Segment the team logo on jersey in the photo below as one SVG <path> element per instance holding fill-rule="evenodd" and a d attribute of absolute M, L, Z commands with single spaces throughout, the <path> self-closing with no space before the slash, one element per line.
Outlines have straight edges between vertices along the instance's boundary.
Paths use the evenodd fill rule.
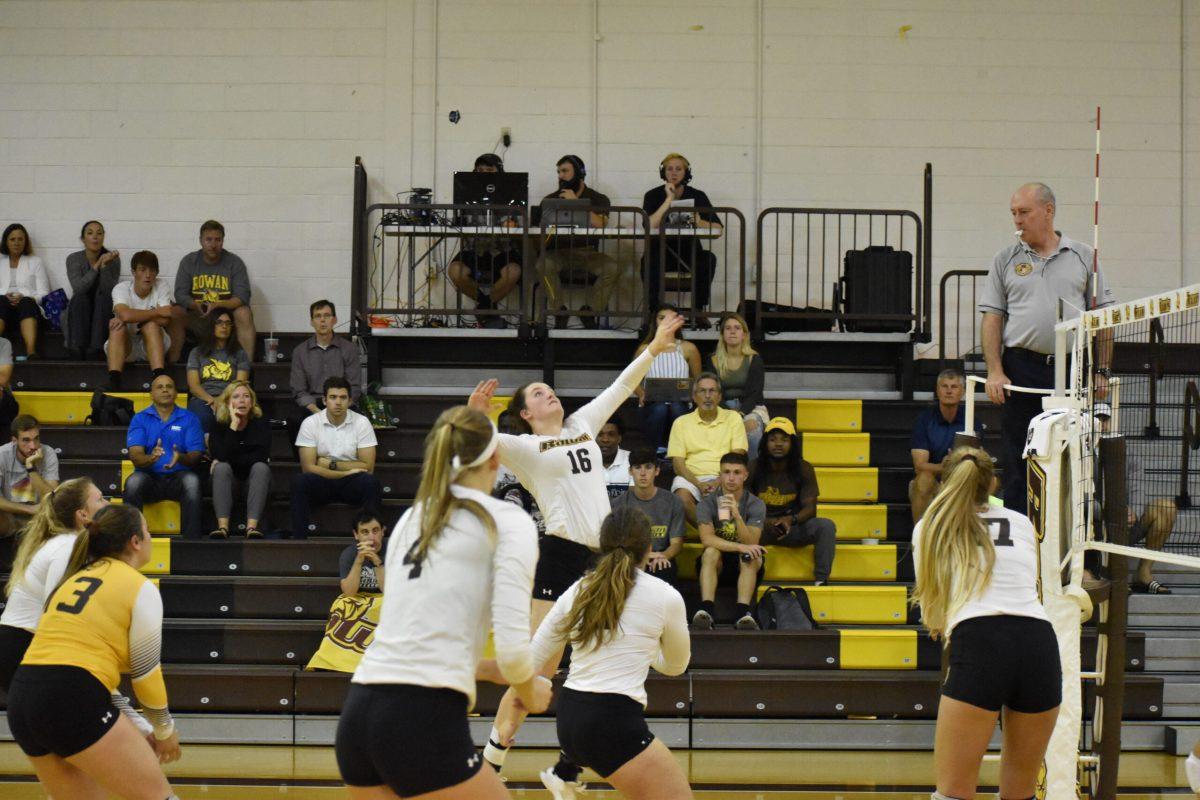
<path fill-rule="evenodd" d="M 106 724 L 111 720 L 113 715 L 111 711 L 107 711 L 101 720 L 101 724 Z"/>
<path fill-rule="evenodd" d="M 569 446 L 591 441 L 591 436 L 587 432 L 575 438 L 569 439 L 557 439 L 544 441 L 539 444 L 539 452 L 545 452 L 551 449 L 564 446 Z"/>
<path fill-rule="evenodd" d="M 1027 276 L 1031 274 L 1033 270 L 1033 266 L 1032 263 L 1026 262 L 1022 262 L 1015 265 L 1014 270 L 1018 276 Z"/>

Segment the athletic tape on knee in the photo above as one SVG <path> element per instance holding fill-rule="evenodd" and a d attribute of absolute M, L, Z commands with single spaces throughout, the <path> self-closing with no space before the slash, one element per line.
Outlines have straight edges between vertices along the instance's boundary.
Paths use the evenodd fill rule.
<path fill-rule="evenodd" d="M 1185 763 L 1185 768 L 1192 791 L 1200 794 L 1200 758 L 1195 753 L 1191 753 L 1188 757 Z"/>

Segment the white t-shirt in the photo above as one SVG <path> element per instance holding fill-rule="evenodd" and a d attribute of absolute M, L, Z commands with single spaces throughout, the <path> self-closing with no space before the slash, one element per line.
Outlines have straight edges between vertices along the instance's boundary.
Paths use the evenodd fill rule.
<path fill-rule="evenodd" d="M 618 448 L 617 452 L 612 463 L 605 470 L 605 476 L 607 484 L 617 486 L 628 486 L 632 484 L 630 469 L 630 451 Z"/>
<path fill-rule="evenodd" d="M 607 487 L 608 481 L 599 448 L 594 439 L 597 432 L 642 381 L 653 359 L 646 349 L 620 375 L 615 383 L 586 405 L 565 419 L 561 433 L 557 436 L 501 434 L 499 448 L 502 463 L 510 469 L 534 497 L 545 519 L 545 532 L 598 550 L 600 525 L 611 509 Z"/>
<path fill-rule="evenodd" d="M 148 296 L 144 298 L 137 295 L 133 285 L 133 281 L 122 281 L 115 286 L 112 291 L 113 306 L 123 305 L 133 310 L 147 311 L 164 306 L 171 306 L 173 295 L 172 287 L 165 278 L 157 278 Z"/>
<path fill-rule="evenodd" d="M 535 663 L 530 650 L 530 599 L 538 553 L 536 528 L 527 513 L 516 506 L 463 486 L 451 485 L 455 497 L 474 499 L 491 514 L 498 532 L 494 542 L 474 513 L 456 509 L 419 566 L 405 558 L 420 536 L 420 504 L 405 513 L 395 527 L 386 550 L 388 577 L 379 626 L 351 681 L 361 684 L 407 684 L 461 691 L 474 706 L 476 684 L 475 671 L 491 629 L 493 633 L 498 667 L 510 683 L 522 683 L 534 675 Z"/>
<path fill-rule="evenodd" d="M 990 507 L 979 515 L 987 526 L 995 546 L 996 557 L 990 581 L 977 596 L 969 600 L 948 620 L 946 631 L 948 637 L 956 625 L 965 620 L 981 616 L 1002 615 L 1024 616 L 1045 620 L 1049 619 L 1038 596 L 1039 554 L 1036 533 L 1030 520 L 1023 514 L 1001 507 Z M 920 549 L 923 520 L 913 528 L 912 541 L 914 569 L 919 569 Z"/>
<path fill-rule="evenodd" d="M 33 631 L 37 629 L 46 600 L 61 580 L 69 561 L 71 552 L 78 534 L 72 531 L 53 536 L 40 547 L 31 558 L 23 576 L 10 595 L 0 620 L 1 624 Z"/>
<path fill-rule="evenodd" d="M 691 655 L 685 605 L 680 593 L 663 580 L 638 569 L 634 585 L 627 598 L 616 634 L 603 645 L 573 649 L 566 687 L 578 691 L 605 694 L 622 694 L 646 706 L 645 682 L 650 666 L 662 674 L 679 675 L 686 669 Z M 561 629 L 562 622 L 569 613 L 582 584 L 583 577 L 564 592 L 541 623 L 533 639 L 533 657 L 536 664 L 545 663 L 569 638 Z"/>
<path fill-rule="evenodd" d="M 304 419 L 298 431 L 295 443 L 297 447 L 315 447 L 318 457 L 328 457 L 336 461 L 357 460 L 358 448 L 363 447 L 377 447 L 377 439 L 371 424 L 366 417 L 352 410 L 347 410 L 346 416 L 341 425 L 334 426 L 328 419 L 327 410 L 323 410 Z"/>

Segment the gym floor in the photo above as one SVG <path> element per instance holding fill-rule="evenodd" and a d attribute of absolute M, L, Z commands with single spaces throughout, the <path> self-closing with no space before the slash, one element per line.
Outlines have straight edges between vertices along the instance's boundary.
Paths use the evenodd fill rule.
<path fill-rule="evenodd" d="M 675 753 L 702 800 L 926 800 L 931 788 L 932 752 L 851 751 L 745 751 L 696 750 Z M 331 747 L 193 745 L 185 747 L 183 759 L 167 769 L 181 800 L 250 800 L 254 798 L 289 798 L 293 800 L 321 800 L 344 797 Z M 1160 753 L 1126 753 L 1122 759 L 1120 773 L 1121 797 L 1130 800 L 1178 799 L 1191 797 L 1184 771 L 1184 759 Z M 516 797 L 538 800 L 549 797 L 537 779 L 537 772 L 553 761 L 557 753 L 547 750 L 513 751 L 506 764 L 505 776 Z M 14 743 L 0 744 L 0 796 L 8 800 L 26 800 L 45 796 L 31 774 L 28 763 Z M 995 793 L 996 763 L 984 763 L 980 794 Z M 589 792 L 608 789 L 593 781 Z"/>

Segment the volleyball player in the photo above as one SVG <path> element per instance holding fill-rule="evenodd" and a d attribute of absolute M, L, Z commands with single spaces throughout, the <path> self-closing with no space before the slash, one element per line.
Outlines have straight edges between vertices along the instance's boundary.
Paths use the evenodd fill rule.
<path fill-rule="evenodd" d="M 483 760 L 472 743 L 467 718 L 475 699 L 476 678 L 489 629 L 493 630 L 498 669 L 516 693 L 522 708 L 537 713 L 545 710 L 551 698 L 551 681 L 537 674 L 530 646 L 529 599 L 537 555 L 535 523 L 518 506 L 489 496 L 499 464 L 499 435 L 485 415 L 460 405 L 442 413 L 426 438 L 422 476 L 413 507 L 402 516 L 391 537 L 385 562 L 390 565 L 380 624 L 352 679 L 337 729 L 335 757 L 352 800 L 417 797 L 436 791 L 438 798 L 507 798 L 507 792 L 494 770 L 480 768 Z"/>
<path fill-rule="evenodd" d="M 1193 792 L 1200 796 L 1200 742 L 1197 742 L 1188 758 L 1186 759 L 1185 766 L 1191 788 Z"/>
<path fill-rule="evenodd" d="M 76 478 L 64 482 L 43 497 L 29 522 L 22 531 L 6 588 L 7 602 L 0 620 L 0 687 L 7 691 L 13 676 L 31 642 L 49 595 L 57 586 L 67 565 L 76 537 L 96 512 L 107 504 L 99 490 L 89 478 Z"/>
<path fill-rule="evenodd" d="M 921 608 L 923 622 L 933 637 L 949 641 L 949 669 L 942 686 L 935 737 L 935 800 L 974 798 L 980 766 L 999 715 L 1003 715 L 999 797 L 1003 800 L 1021 800 L 1034 797 L 1038 774 L 1061 704 L 1062 676 L 1057 637 L 1039 599 L 1037 587 L 1039 555 L 1035 530 L 1027 517 L 1010 509 L 988 506 L 994 471 L 990 456 L 979 448 L 958 448 L 944 459 L 942 486 L 912 534 L 916 580 L 912 601 Z"/>
<path fill-rule="evenodd" d="M 141 512 L 132 506 L 116 505 L 100 509 L 76 540 L 63 581 L 52 594 L 29 647 L 13 679 L 8 699 L 8 722 L 14 738 L 29 759 L 46 791 L 55 798 L 96 797 L 106 792 L 131 800 L 161 800 L 175 797 L 159 765 L 180 757 L 177 731 L 167 707 L 167 696 L 160 666 L 162 603 L 157 587 L 138 570 L 151 559 L 151 539 Z M 133 688 L 153 726 L 156 748 L 150 748 L 132 723 L 111 702 L 122 672 L 130 672 Z"/>
<path fill-rule="evenodd" d="M 500 436 L 500 460 L 533 495 L 544 517 L 546 535 L 541 537 L 533 590 L 531 617 L 534 629 L 565 590 L 582 576 L 599 544 L 600 524 L 611 509 L 601 454 L 595 438 L 600 429 L 643 380 L 656 356 L 676 347 L 675 333 L 683 326 L 683 317 L 671 311 L 659 318 L 655 336 L 618 377 L 615 383 L 566 419 L 561 402 L 551 387 L 541 382 L 523 385 L 515 393 L 507 409 L 525 434 Z M 516 706 L 514 693 L 510 690 L 503 697 L 483 756 L 498 771 L 527 712 Z M 498 382 L 494 379 L 480 382 L 468 401 L 472 407 L 486 413 Z M 573 787 L 577 787 L 578 768 L 561 759 L 554 772 Z M 538 666 L 544 676 L 554 675 L 562 655 L 560 650 Z"/>
<path fill-rule="evenodd" d="M 556 721 L 560 746 L 573 763 L 593 769 L 626 797 L 677 800 L 692 797 L 688 781 L 664 744 L 652 735 L 643 717 L 647 699 L 645 683 L 649 667 L 665 675 L 681 675 L 690 661 L 690 644 L 684 600 L 667 582 L 642 571 L 652 543 L 649 519 L 635 508 L 619 508 L 604 520 L 600 532 L 600 557 L 594 569 L 564 592 L 541 623 L 533 641 L 534 658 L 539 661 L 561 651 L 568 641 L 573 647 L 568 676 L 558 699 Z M 541 776 L 556 796 L 562 792 L 561 780 L 547 770 Z"/>

